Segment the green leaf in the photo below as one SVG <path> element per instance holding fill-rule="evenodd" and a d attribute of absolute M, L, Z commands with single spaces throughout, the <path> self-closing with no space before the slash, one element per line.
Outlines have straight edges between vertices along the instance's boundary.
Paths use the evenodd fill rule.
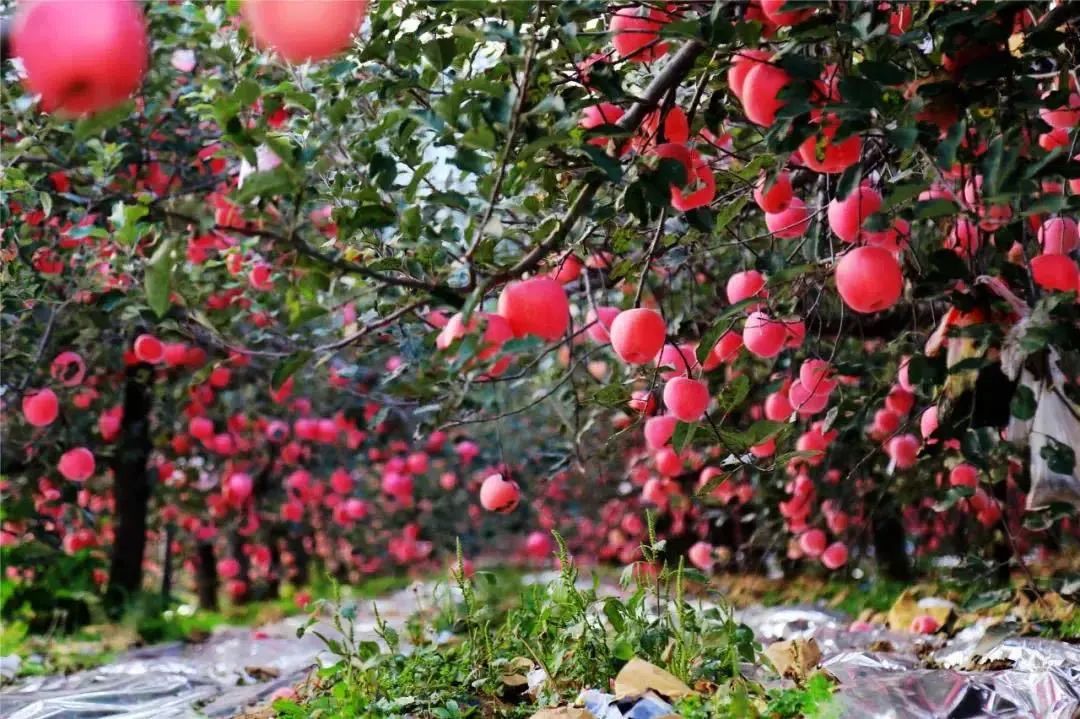
<path fill-rule="evenodd" d="M 1018 385 L 1010 404 L 1010 414 L 1020 420 L 1029 420 L 1034 417 L 1036 409 L 1036 399 L 1033 391 L 1028 387 L 1024 385 Z"/>
<path fill-rule="evenodd" d="M 282 362 L 274 371 L 271 378 L 271 388 L 275 390 L 279 389 L 286 380 L 287 380 L 307 363 L 313 354 L 309 351 L 302 351 Z"/>
<path fill-rule="evenodd" d="M 863 175 L 862 170 L 862 163 L 855 163 L 844 171 L 838 183 L 836 196 L 838 200 L 842 200 L 846 198 L 858 187 Z"/>
<path fill-rule="evenodd" d="M 627 387 L 617 384 L 612 384 L 601 388 L 590 395 L 590 400 L 592 403 L 607 407 L 617 407 L 625 405 L 630 398 L 631 393 Z"/>
<path fill-rule="evenodd" d="M 149 213 L 148 208 L 143 205 L 126 205 L 123 201 L 115 203 L 109 219 L 116 230 L 116 239 L 123 245 L 133 245 L 140 237 L 142 232 L 146 229 L 144 225 L 140 225 L 138 221 Z"/>
<path fill-rule="evenodd" d="M 281 165 L 271 171 L 254 172 L 246 177 L 242 186 L 236 191 L 234 198 L 237 203 L 244 204 L 258 197 L 273 197 L 291 193 L 295 186 L 290 172 L 285 165 Z"/>
<path fill-rule="evenodd" d="M 78 141 L 83 141 L 102 134 L 107 130 L 131 117 L 135 103 L 130 100 L 116 107 L 93 115 L 77 122 L 74 129 L 74 138 Z"/>
<path fill-rule="evenodd" d="M 159 318 L 164 317 L 170 307 L 171 278 L 174 261 L 174 251 L 175 238 L 170 238 L 161 242 L 147 263 L 144 274 L 144 283 L 147 300 L 149 306 Z"/>
<path fill-rule="evenodd" d="M 977 428 L 969 428 L 961 440 L 961 450 L 964 457 L 977 466 L 984 469 L 988 468 L 988 458 L 997 442 L 997 438 L 993 430 L 987 426 Z"/>
<path fill-rule="evenodd" d="M 744 374 L 739 374 L 724 386 L 716 398 L 719 409 L 724 413 L 728 413 L 738 408 L 746 399 L 750 392 L 751 388 L 749 377 Z"/>
<path fill-rule="evenodd" d="M 719 473 L 713 476 L 702 485 L 695 490 L 695 496 L 699 498 L 706 497 L 712 493 L 721 483 L 728 479 L 730 475 L 725 473 Z"/>
<path fill-rule="evenodd" d="M 966 123 L 961 120 L 950 128 L 945 138 L 938 143 L 936 154 L 936 160 L 938 167 L 944 170 L 948 170 L 952 168 L 956 161 L 956 156 L 959 144 L 966 130 Z"/>
<path fill-rule="evenodd" d="M 939 217 L 956 215 L 959 209 L 955 202 L 945 199 L 938 199 L 918 202 L 915 207 L 915 219 L 929 219 Z"/>
<path fill-rule="evenodd" d="M 944 512 L 951 508 L 962 500 L 970 497 L 975 494 L 975 489 L 967 486 L 958 486 L 949 488 L 944 498 L 933 504 L 933 510 L 937 512 Z"/>
<path fill-rule="evenodd" d="M 789 430 L 790 426 L 786 423 L 769 420 L 758 420 L 747 429 L 742 431 L 719 430 L 720 438 L 727 449 L 738 452 L 747 450 Z"/>
<path fill-rule="evenodd" d="M 258 82 L 249 78 L 238 83 L 234 91 L 234 96 L 239 103 L 243 106 L 249 106 L 255 103 L 260 96 L 261 92 L 261 88 Z"/>
<path fill-rule="evenodd" d="M 892 63 L 884 61 L 865 60 L 856 66 L 862 75 L 867 78 L 886 85 L 896 85 L 905 82 L 908 78 L 907 73 L 900 67 Z"/>
<path fill-rule="evenodd" d="M 722 206 L 716 213 L 714 218 L 712 231 L 715 234 L 726 228 L 729 223 L 736 218 L 748 201 L 748 196 L 744 194 L 733 201 Z"/>
<path fill-rule="evenodd" d="M 1065 475 L 1071 475 L 1074 471 L 1076 460 L 1075 450 L 1071 447 L 1050 436 L 1046 436 L 1047 444 L 1041 448 L 1040 455 L 1047 463 L 1048 468 L 1053 472 Z"/>
<path fill-rule="evenodd" d="M 882 211 L 886 211 L 903 204 L 909 200 L 917 196 L 929 187 L 928 183 L 924 181 L 890 185 L 882 207 Z"/>
<path fill-rule="evenodd" d="M 677 453 L 681 453 L 683 449 L 690 445 L 692 441 L 698 425 L 697 423 L 687 423 L 679 421 L 676 425 L 672 438 L 672 447 Z"/>

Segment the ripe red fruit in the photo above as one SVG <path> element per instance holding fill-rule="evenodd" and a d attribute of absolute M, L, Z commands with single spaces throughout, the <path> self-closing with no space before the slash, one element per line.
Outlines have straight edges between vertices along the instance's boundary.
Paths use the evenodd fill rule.
<path fill-rule="evenodd" d="M 659 157 L 676 160 L 683 165 L 685 173 L 685 184 L 681 187 L 675 184 L 670 185 L 671 204 L 677 210 L 686 211 L 707 205 L 715 198 L 715 178 L 708 164 L 697 151 L 679 143 L 665 143 L 654 148 L 651 153 Z"/>
<path fill-rule="evenodd" d="M 726 295 L 729 302 L 735 304 L 755 296 L 767 297 L 767 293 L 763 292 L 766 281 L 765 277 L 759 272 L 755 270 L 750 270 L 735 273 L 730 276 L 726 284 Z"/>
<path fill-rule="evenodd" d="M 526 280 L 511 282 L 503 289 L 498 302 L 498 314 L 507 320 L 516 337 L 535 335 L 547 341 L 554 341 L 562 338 L 569 325 L 569 302 L 562 285 L 555 280 L 545 277 L 537 277 Z"/>
<path fill-rule="evenodd" d="M 181 366 L 187 363 L 188 353 L 188 346 L 184 343 L 169 343 L 164 345 L 162 357 L 165 364 L 171 367 Z"/>
<path fill-rule="evenodd" d="M 928 408 L 920 415 L 920 433 L 926 442 L 931 445 L 935 440 L 930 438 L 939 426 L 937 405 Z"/>
<path fill-rule="evenodd" d="M 900 415 L 888 409 L 879 409 L 875 413 L 871 429 L 872 433 L 879 438 L 891 435 L 899 429 L 902 419 Z"/>
<path fill-rule="evenodd" d="M 644 436 L 647 447 L 654 450 L 657 450 L 667 445 L 673 434 L 678 420 L 673 416 L 659 416 L 650 418 L 645 422 L 644 429 Z"/>
<path fill-rule="evenodd" d="M 344 504 L 344 510 L 347 517 L 353 521 L 358 521 L 367 517 L 370 511 L 368 503 L 363 500 L 356 498 L 348 498 Z"/>
<path fill-rule="evenodd" d="M 792 200 L 792 187 L 789 173 L 783 170 L 774 178 L 769 178 L 763 175 L 755 186 L 753 193 L 754 202 L 765 212 L 774 214 L 786 210 Z"/>
<path fill-rule="evenodd" d="M 949 482 L 951 486 L 964 486 L 974 488 L 978 486 L 978 473 L 976 468 L 969 464 L 963 463 L 956 466 L 950 471 L 949 478 Z"/>
<path fill-rule="evenodd" d="M 862 226 L 868 218 L 879 210 L 882 204 L 882 197 L 875 189 L 865 186 L 861 186 L 852 191 L 845 199 L 833 199 L 828 206 L 827 215 L 830 227 L 837 236 L 846 243 L 856 243 L 862 237 Z"/>
<path fill-rule="evenodd" d="M 193 436 L 201 440 L 207 440 L 214 436 L 214 424 L 210 419 L 203 417 L 193 417 L 189 423 L 189 433 Z"/>
<path fill-rule="evenodd" d="M 527 536 L 525 544 L 525 553 L 530 557 L 536 559 L 542 559 L 546 558 L 552 553 L 553 549 L 552 540 L 546 532 L 538 531 L 533 531 Z"/>
<path fill-rule="evenodd" d="M 912 467 L 916 464 L 920 446 L 918 438 L 911 434 L 905 434 L 894 437 L 890 439 L 886 446 L 886 452 L 897 468 L 902 469 L 907 469 Z"/>
<path fill-rule="evenodd" d="M 788 392 L 788 399 L 791 407 L 801 415 L 809 416 L 824 410 L 828 403 L 829 397 L 829 391 L 812 391 L 811 387 L 806 385 L 800 380 L 793 382 Z"/>
<path fill-rule="evenodd" d="M 665 381 L 680 375 L 688 375 L 699 367 L 696 358 L 696 348 L 692 345 L 684 343 L 678 346 L 668 343 L 663 348 L 656 358 L 657 367 L 668 367 L 673 369 L 660 371 L 661 376 Z"/>
<path fill-rule="evenodd" d="M 780 67 L 762 62 L 755 62 L 743 81 L 741 99 L 747 118 L 755 124 L 768 127 L 774 123 L 777 112 L 786 102 L 777 96 L 791 81 L 791 77 Z"/>
<path fill-rule="evenodd" d="M 910 412 L 914 405 L 915 401 L 915 397 L 914 393 L 899 386 L 893 386 L 890 390 L 886 398 L 885 403 L 887 409 L 901 416 L 905 416 Z"/>
<path fill-rule="evenodd" d="M 1045 108 L 1040 110 L 1040 118 L 1053 128 L 1069 130 L 1080 125 L 1080 94 L 1074 92 L 1069 94 L 1067 105 L 1054 108 Z"/>
<path fill-rule="evenodd" d="M 660 314 L 654 310 L 643 308 L 622 311 L 611 324 L 610 335 L 612 347 L 618 356 L 626 362 L 632 364 L 642 364 L 652 361 L 663 348 L 666 332 L 666 326 Z"/>
<path fill-rule="evenodd" d="M 982 244 L 982 240 L 979 229 L 976 223 L 966 218 L 958 218 L 945 241 L 945 247 L 954 251 L 962 256 L 971 256 L 975 254 Z"/>
<path fill-rule="evenodd" d="M 801 365 L 799 371 L 799 380 L 811 393 L 829 393 L 836 385 L 836 381 L 831 378 L 833 368 L 828 361 L 820 359 L 807 359 Z"/>
<path fill-rule="evenodd" d="M 256 290 L 266 291 L 273 288 L 272 275 L 272 268 L 269 264 L 263 263 L 259 263 L 250 270 L 248 276 L 249 284 Z"/>
<path fill-rule="evenodd" d="M 1056 217 L 1044 221 L 1038 231 L 1038 239 L 1042 246 L 1044 254 L 1068 254 L 1080 246 L 1080 234 L 1076 221 L 1070 218 Z"/>
<path fill-rule="evenodd" d="M 770 232 L 777 237 L 783 239 L 796 239 L 802 237 L 810 227 L 811 222 L 809 213 L 803 201 L 799 198 L 794 197 L 789 200 L 788 207 L 776 213 L 766 213 L 765 217 L 766 225 Z"/>
<path fill-rule="evenodd" d="M 58 472 L 68 480 L 81 483 L 90 478 L 95 473 L 95 458 L 92 452 L 84 447 L 77 447 L 66 452 L 62 455 L 58 463 Z"/>
<path fill-rule="evenodd" d="M 72 387 L 80 385 L 85 377 L 86 367 L 80 355 L 71 351 L 63 351 L 55 357 L 51 365 L 50 372 L 53 379 L 68 387 Z"/>
<path fill-rule="evenodd" d="M 872 313 L 886 309 L 894 305 L 900 297 L 903 287 L 903 277 L 898 261 L 890 252 L 879 247 L 863 246 L 854 249 L 845 254 L 837 264 L 835 271 L 837 287 L 842 299 L 851 309 L 861 313 Z"/>
<path fill-rule="evenodd" d="M 228 386 L 231 376 L 231 372 L 228 367 L 218 366 L 213 369 L 209 377 L 209 382 L 211 386 L 220 389 Z"/>
<path fill-rule="evenodd" d="M 710 400 L 708 388 L 703 382 L 684 377 L 676 377 L 666 382 L 663 393 L 663 398 L 665 406 L 672 415 L 683 422 L 696 422 L 704 415 Z"/>
<path fill-rule="evenodd" d="M 1075 261 L 1067 255 L 1061 254 L 1044 254 L 1031 259 L 1031 272 L 1034 282 L 1042 288 L 1050 291 L 1073 292 L 1077 291 L 1080 284 L 1080 275 Z"/>
<path fill-rule="evenodd" d="M 761 60 L 767 60 L 772 56 L 768 51 L 747 49 L 739 51 L 733 58 L 729 67 L 727 77 L 729 89 L 741 102 L 743 89 L 747 75 Z"/>
<path fill-rule="evenodd" d="M 18 4 L 12 30 L 13 54 L 21 58 L 26 71 L 28 90 L 41 96 L 42 109 L 49 112 L 57 111 L 77 115 L 97 112 L 120 104 L 139 87 L 148 63 L 148 44 L 145 24 L 139 3 L 128 0 L 26 0 Z"/>
<path fill-rule="evenodd" d="M 824 531 L 820 529 L 812 529 L 799 536 L 799 546 L 805 555 L 814 558 L 821 556 L 826 549 L 827 541 L 827 537 Z"/>
<path fill-rule="evenodd" d="M 216 564 L 217 571 L 220 576 L 227 580 L 233 579 L 239 575 L 241 570 L 240 564 L 238 560 L 231 557 L 219 560 Z"/>
<path fill-rule="evenodd" d="M 759 357 L 766 358 L 775 357 L 783 348 L 788 335 L 784 323 L 771 317 L 763 312 L 755 311 L 748 316 L 742 334 L 743 342 L 748 350 Z"/>
<path fill-rule="evenodd" d="M 659 40 L 659 30 L 673 19 L 669 13 L 659 8 L 643 6 L 621 8 L 613 14 L 609 28 L 612 35 L 612 43 L 617 53 L 623 58 L 633 62 L 650 62 L 666 54 L 669 47 L 668 43 Z"/>
<path fill-rule="evenodd" d="M 654 461 L 657 471 L 666 477 L 672 477 L 676 476 L 682 472 L 683 465 L 683 461 L 679 454 L 669 447 L 663 447 L 655 452 L 654 457 Z M 658 488 L 662 489 L 664 485 L 660 484 Z"/>
<path fill-rule="evenodd" d="M 782 10 L 786 5 L 790 7 L 799 4 L 790 0 L 759 0 L 759 6 L 766 17 L 774 24 L 778 26 L 794 26 L 804 21 L 814 13 L 814 8 L 789 10 Z"/>
<path fill-rule="evenodd" d="M 233 472 L 226 480 L 224 486 L 224 494 L 226 501 L 235 506 L 241 505 L 251 496 L 254 484 L 252 478 L 248 474 L 240 472 Z"/>
<path fill-rule="evenodd" d="M 161 362 L 164 357 L 164 345 L 159 339 L 149 334 L 141 334 L 136 339 L 134 343 L 134 354 L 139 361 L 154 364 Z"/>
<path fill-rule="evenodd" d="M 764 405 L 764 413 L 766 418 L 772 421 L 786 421 L 792 416 L 793 408 L 786 394 L 780 390 L 767 396 Z"/>
<path fill-rule="evenodd" d="M 740 333 L 733 331 L 726 331 L 719 339 L 711 351 L 710 357 L 721 363 L 729 363 L 737 359 L 739 352 L 743 346 L 743 339 Z"/>
<path fill-rule="evenodd" d="M 482 507 L 489 511 L 503 513 L 512 512 L 517 506 L 520 500 L 520 490 L 516 482 L 504 479 L 502 474 L 494 474 L 487 477 L 482 484 L 480 492 L 480 502 Z"/>
<path fill-rule="evenodd" d="M 822 564 L 827 568 L 831 570 L 835 570 L 847 563 L 848 557 L 848 551 L 846 545 L 840 542 L 834 542 L 825 549 L 821 556 Z"/>
<path fill-rule="evenodd" d="M 586 333 L 592 340 L 600 344 L 606 344 L 610 342 L 610 328 L 614 320 L 620 312 L 619 308 L 602 306 L 597 308 L 595 312 L 590 308 L 586 316 L 586 322 L 589 326 Z"/>
<path fill-rule="evenodd" d="M 22 399 L 21 406 L 23 414 L 27 422 L 36 427 L 44 427 L 49 425 L 58 417 L 59 403 L 56 395 L 51 389 L 45 388 L 38 390 L 28 390 Z"/>
<path fill-rule="evenodd" d="M 299 3 L 292 0 L 245 0 L 241 9 L 255 41 L 260 46 L 272 48 L 291 64 L 326 59 L 346 49 L 362 24 L 367 8 L 367 0 L 305 0 Z"/>
<path fill-rule="evenodd" d="M 713 547 L 706 542 L 700 541 L 694 544 L 689 548 L 687 556 L 692 564 L 698 569 L 702 571 L 710 571 L 714 563 L 713 554 Z"/>
<path fill-rule="evenodd" d="M 862 141 L 858 135 L 853 135 L 836 142 L 835 137 L 840 124 L 839 120 L 834 115 L 829 115 L 823 121 L 819 118 L 820 132 L 809 137 L 799 146 L 799 156 L 806 167 L 817 172 L 829 174 L 840 173 L 858 161 L 861 153 Z"/>
<path fill-rule="evenodd" d="M 585 129 L 591 129 L 599 127 L 615 125 L 624 115 L 624 110 L 615 104 L 608 102 L 598 104 L 587 107 L 582 111 L 582 116 L 579 122 L 579 126 Z M 609 138 L 602 136 L 598 136 L 589 138 L 588 143 L 603 148 L 608 145 Z M 630 149 L 628 144 L 623 145 L 623 151 Z"/>
<path fill-rule="evenodd" d="M 920 615 L 913 618 L 910 625 L 909 630 L 914 633 L 925 634 L 932 634 L 938 631 L 940 625 L 936 618 L 929 615 Z"/>
<path fill-rule="evenodd" d="M 513 338 L 514 334 L 508 321 L 500 315 L 491 313 L 475 313 L 466 326 L 460 312 L 452 316 L 436 338 L 436 346 L 440 349 L 447 349 L 454 341 L 476 330 L 479 322 L 484 322 L 484 328 L 480 348 L 476 355 L 476 359 L 482 361 L 490 359 L 498 353 L 506 341 Z M 512 361 L 510 357 L 501 357 L 488 371 L 489 376 L 500 376 Z"/>

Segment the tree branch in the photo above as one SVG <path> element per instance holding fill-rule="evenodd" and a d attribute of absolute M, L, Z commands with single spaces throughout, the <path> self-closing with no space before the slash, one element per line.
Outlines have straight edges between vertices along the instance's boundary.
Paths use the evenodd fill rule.
<path fill-rule="evenodd" d="M 586 180 L 561 221 L 548 237 L 509 268 L 489 276 L 480 283 L 478 290 L 481 295 L 497 283 L 513 278 L 535 267 L 553 250 L 560 246 L 588 207 L 596 193 L 605 181 L 602 175 Z M 690 41 L 679 50 L 647 87 L 639 99 L 616 123 L 620 129 L 633 132 L 640 126 L 649 111 L 656 107 L 671 88 L 676 86 L 685 78 L 704 49 L 698 41 Z"/>

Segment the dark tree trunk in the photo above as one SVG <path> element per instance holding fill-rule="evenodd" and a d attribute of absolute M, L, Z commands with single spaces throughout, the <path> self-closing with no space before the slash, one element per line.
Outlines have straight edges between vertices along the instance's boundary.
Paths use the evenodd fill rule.
<path fill-rule="evenodd" d="M 895 505 L 883 503 L 874 514 L 872 521 L 873 540 L 877 565 L 881 573 L 888 578 L 899 581 L 909 581 L 914 576 L 910 558 L 907 553 L 905 545 L 905 532 Z"/>
<path fill-rule="evenodd" d="M 213 544 L 209 542 L 200 542 L 197 547 L 197 554 L 196 587 L 200 609 L 214 611 L 218 610 L 218 591 L 219 581 Z"/>
<path fill-rule="evenodd" d="M 123 417 L 116 455 L 113 462 L 114 480 L 114 496 L 116 520 L 107 595 L 110 605 L 114 609 L 138 592 L 142 583 L 142 568 L 146 544 L 147 508 L 150 495 L 150 482 L 147 465 L 152 446 L 149 426 L 152 403 L 151 384 L 153 380 L 153 367 L 140 363 L 127 368 L 124 390 Z"/>
<path fill-rule="evenodd" d="M 163 606 L 168 606 L 170 600 L 172 584 L 172 546 L 174 531 L 174 527 L 170 524 L 166 526 L 162 551 L 162 566 L 161 597 Z"/>

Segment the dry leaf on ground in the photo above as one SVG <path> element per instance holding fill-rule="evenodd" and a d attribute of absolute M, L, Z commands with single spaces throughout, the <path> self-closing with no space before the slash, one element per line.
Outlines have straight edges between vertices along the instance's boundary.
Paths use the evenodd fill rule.
<path fill-rule="evenodd" d="M 802 682 L 819 663 L 822 656 L 821 651 L 815 639 L 798 639 L 776 642 L 768 646 L 765 650 L 765 654 L 781 676 Z"/>
<path fill-rule="evenodd" d="M 638 658 L 633 658 L 621 669 L 615 679 L 614 691 L 616 698 L 621 698 L 638 695 L 651 690 L 670 699 L 678 699 L 695 693 L 692 689 L 672 674 L 650 663 Z"/>

